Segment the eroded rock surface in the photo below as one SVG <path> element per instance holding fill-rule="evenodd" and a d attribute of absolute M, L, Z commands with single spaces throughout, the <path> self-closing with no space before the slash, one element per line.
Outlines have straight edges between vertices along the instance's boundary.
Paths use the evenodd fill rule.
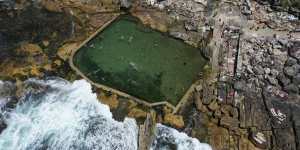
<path fill-rule="evenodd" d="M 153 28 L 158 22 L 167 26 L 167 32 L 172 36 L 194 45 L 207 47 L 202 51 L 210 60 L 216 80 L 202 84 L 203 88 L 199 90 L 195 89 L 194 104 L 187 104 L 187 109 L 182 109 L 181 113 L 185 116 L 185 131 L 195 136 L 206 137 L 200 133 L 211 134 L 218 132 L 219 137 L 207 139 L 216 149 L 256 149 L 291 149 L 299 149 L 299 124 L 296 116 L 300 116 L 299 107 L 300 102 L 299 91 L 299 55 L 300 51 L 299 44 L 300 39 L 299 30 L 300 25 L 299 16 L 299 3 L 295 1 L 252 1 L 248 0 L 238 1 L 230 1 L 190 0 L 186 1 L 174 0 L 159 1 L 143 0 L 136 8 L 134 12 L 139 18 L 152 18 Z M 166 18 L 167 22 L 156 20 L 155 14 L 160 14 Z M 191 121 L 197 116 L 208 117 L 199 121 Z M 201 130 L 201 128 L 214 129 L 212 133 Z M 139 11 L 144 7 L 149 13 Z M 196 108 L 191 111 L 191 107 Z M 194 116 L 190 117 L 192 112 Z"/>

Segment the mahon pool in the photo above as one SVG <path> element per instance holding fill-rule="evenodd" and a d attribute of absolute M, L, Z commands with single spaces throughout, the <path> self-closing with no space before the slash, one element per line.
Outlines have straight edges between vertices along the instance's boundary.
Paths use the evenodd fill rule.
<path fill-rule="evenodd" d="M 198 79 L 201 72 L 206 61 L 202 56 L 200 50 L 181 41 L 170 37 L 163 33 L 161 33 L 143 25 L 135 18 L 128 16 L 121 16 L 77 51 L 73 59 L 75 66 L 90 79 L 94 82 L 108 86 L 149 102 L 167 101 L 174 105 L 176 105 L 193 83 Z"/>

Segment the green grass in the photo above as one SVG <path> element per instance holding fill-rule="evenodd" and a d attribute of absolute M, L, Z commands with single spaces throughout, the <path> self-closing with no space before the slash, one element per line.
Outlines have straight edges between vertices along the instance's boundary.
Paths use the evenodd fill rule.
<path fill-rule="evenodd" d="M 201 55 L 199 50 L 180 41 L 169 37 L 151 29 L 143 26 L 138 22 L 127 17 L 123 17 L 113 23 L 101 33 L 98 35 L 85 46 L 81 48 L 75 56 L 74 62 L 77 67 L 91 79 L 96 82 L 109 86 L 127 93 L 134 96 L 153 102 L 162 101 L 166 100 L 174 104 L 178 102 L 190 86 L 197 78 L 198 73 L 200 73 L 206 61 Z"/>

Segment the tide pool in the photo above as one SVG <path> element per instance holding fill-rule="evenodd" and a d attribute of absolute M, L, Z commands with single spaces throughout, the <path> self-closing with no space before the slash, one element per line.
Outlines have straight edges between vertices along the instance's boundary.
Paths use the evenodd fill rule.
<path fill-rule="evenodd" d="M 93 81 L 114 88 L 131 95 L 151 102 L 166 101 L 176 105 L 191 85 L 199 78 L 198 75 L 201 72 L 206 61 L 201 55 L 200 50 L 181 41 L 170 37 L 164 34 L 144 26 L 135 18 L 126 16 L 122 16 L 111 24 L 79 50 L 74 57 L 74 64 L 89 78 Z"/>

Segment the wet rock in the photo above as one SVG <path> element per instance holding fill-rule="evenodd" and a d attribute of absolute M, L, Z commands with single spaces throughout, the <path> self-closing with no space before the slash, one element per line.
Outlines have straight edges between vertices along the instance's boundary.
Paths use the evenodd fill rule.
<path fill-rule="evenodd" d="M 55 49 L 60 44 L 67 38 L 69 38 L 74 30 L 73 28 L 71 16 L 63 13 L 56 13 L 50 12 L 46 10 L 36 6 L 35 4 L 31 4 L 25 8 L 18 11 L 12 11 L 10 15 L 6 13 L 0 13 L 1 23 L 0 29 L 1 33 L 5 36 L 5 42 L 9 45 L 4 49 L 10 49 L 15 48 L 21 43 L 25 41 L 31 43 L 38 43 L 46 39 L 51 39 L 50 44 L 51 48 Z"/>
<path fill-rule="evenodd" d="M 175 127 L 176 128 L 183 128 L 184 126 L 184 124 L 183 117 L 179 115 L 174 115 L 170 113 L 171 114 L 166 114 L 164 117 L 164 123 Z"/>
<path fill-rule="evenodd" d="M 0 9 L 4 10 L 8 10 L 13 8 L 15 4 L 15 2 L 11 0 L 0 0 Z"/>
<path fill-rule="evenodd" d="M 16 87 L 13 83 L 6 81 L 1 81 L 0 79 L 0 100 L 6 97 L 10 97 L 14 95 L 16 91 Z M 1 109 L 1 105 L 0 103 L 0 107 Z"/>
<path fill-rule="evenodd" d="M 7 81 L 1 81 L 0 79 L 0 113 L 1 111 L 0 116 L 0 134 L 2 130 L 6 128 L 6 125 L 2 117 L 3 114 L 3 111 L 8 110 L 15 108 L 18 101 L 17 97 L 16 99 L 17 90 L 17 86 L 11 82 Z"/>
<path fill-rule="evenodd" d="M 2 118 L 0 118 L 0 135 L 2 132 L 7 126 Z"/>
<path fill-rule="evenodd" d="M 109 106 L 111 110 L 112 109 L 116 109 L 119 105 L 118 96 L 115 94 L 113 94 L 109 96 L 108 97 L 105 93 L 101 92 L 98 97 L 99 100 L 103 103 Z"/>
<path fill-rule="evenodd" d="M 128 114 L 129 117 L 138 118 L 146 118 L 147 114 L 148 113 L 138 108 L 133 108 L 133 110 L 132 108 Z"/>

